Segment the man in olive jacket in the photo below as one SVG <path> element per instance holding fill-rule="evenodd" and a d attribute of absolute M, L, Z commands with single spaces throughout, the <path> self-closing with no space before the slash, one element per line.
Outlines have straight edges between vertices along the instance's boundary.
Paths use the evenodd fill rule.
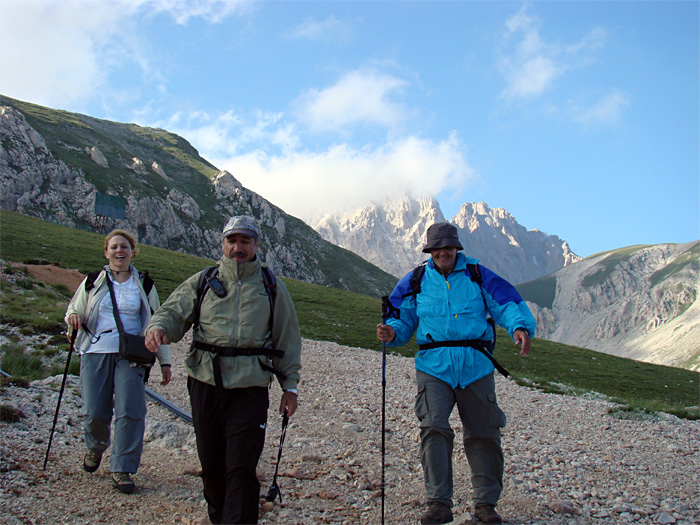
<path fill-rule="evenodd" d="M 152 318 L 146 329 L 146 346 L 153 352 L 160 345 L 179 341 L 194 323 L 193 343 L 185 363 L 199 457 L 203 473 L 204 493 L 211 523 L 257 523 L 260 485 L 256 475 L 256 467 L 264 446 L 269 386 L 276 375 L 283 391 L 279 411 L 291 417 L 297 408 L 297 386 L 300 376 L 301 337 L 297 317 L 289 292 L 280 280 L 276 280 L 276 295 L 272 313 L 269 292 L 264 283 L 258 251 L 259 233 L 253 218 L 248 216 L 233 216 L 223 229 L 223 256 L 218 262 L 218 272 L 203 296 L 197 320 L 197 291 L 202 273 L 195 274 L 175 289 Z"/>

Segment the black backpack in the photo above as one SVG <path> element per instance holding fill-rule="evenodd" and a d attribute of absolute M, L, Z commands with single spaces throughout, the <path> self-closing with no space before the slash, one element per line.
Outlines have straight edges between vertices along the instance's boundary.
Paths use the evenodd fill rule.
<path fill-rule="evenodd" d="M 211 286 L 211 280 L 215 278 L 218 273 L 219 266 L 209 266 L 202 271 L 197 288 L 197 305 L 195 313 L 195 319 L 193 323 L 193 329 L 198 326 L 201 307 L 205 294 Z M 269 320 L 270 328 L 272 332 L 274 307 L 276 296 L 276 278 L 273 272 L 268 267 L 261 267 L 264 286 L 267 293 L 270 304 L 270 316 Z"/>
<path fill-rule="evenodd" d="M 197 348 L 214 354 L 213 363 L 216 389 L 222 392 L 223 388 L 219 360 L 219 356 L 256 355 L 262 355 L 282 357 L 284 352 L 280 350 L 270 349 L 231 348 L 212 345 L 198 341 L 193 337 L 192 348 Z M 219 268 L 218 266 L 211 266 L 204 269 L 201 273 L 197 288 L 197 304 L 192 328 L 194 331 L 198 327 L 202 302 L 207 291 L 211 288 L 217 296 L 224 297 L 227 292 L 216 278 Z M 263 280 L 270 304 L 269 328 L 272 334 L 273 326 L 274 305 L 276 297 L 276 279 L 272 271 L 266 267 L 261 267 Z M 286 380 L 286 375 L 263 362 L 259 357 L 258 359 L 262 368 L 274 374 L 282 381 Z"/>

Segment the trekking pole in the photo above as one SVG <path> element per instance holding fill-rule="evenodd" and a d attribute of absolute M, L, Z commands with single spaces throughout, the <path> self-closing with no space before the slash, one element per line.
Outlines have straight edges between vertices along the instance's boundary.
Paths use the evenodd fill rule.
<path fill-rule="evenodd" d="M 281 491 L 277 483 L 277 478 L 279 466 L 282 454 L 282 449 L 286 434 L 289 419 L 286 407 L 283 414 L 282 429 L 275 472 L 273 477 L 273 481 L 265 500 L 272 503 L 278 496 L 281 505 L 282 501 Z"/>
<path fill-rule="evenodd" d="M 382 427 L 381 450 L 382 457 L 381 470 L 381 523 L 384 525 L 385 509 L 385 436 L 386 414 L 386 342 L 382 341 Z M 391 306 L 388 296 L 382 296 L 382 321 L 385 325 L 393 307 Z"/>
<path fill-rule="evenodd" d="M 385 457 L 386 403 L 386 342 L 382 341 L 382 436 L 381 451 L 382 455 L 381 478 L 381 523 L 384 525 L 385 507 Z M 384 325 L 390 317 L 400 319 L 400 310 L 393 306 L 389 299 L 389 296 L 382 296 L 382 321 Z"/>
<path fill-rule="evenodd" d="M 74 350 L 74 344 L 78 330 L 74 329 L 71 336 L 70 342 L 70 346 L 64 372 L 55 413 L 45 458 L 43 466 L 43 470 L 46 470 L 47 463 L 58 416 L 63 393 L 69 369 L 70 362 L 73 350 Z"/>

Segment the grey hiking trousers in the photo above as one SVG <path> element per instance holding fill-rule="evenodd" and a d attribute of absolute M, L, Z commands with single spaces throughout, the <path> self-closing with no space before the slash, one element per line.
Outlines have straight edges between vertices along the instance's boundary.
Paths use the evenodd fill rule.
<path fill-rule="evenodd" d="M 421 458 L 428 502 L 439 502 L 452 507 L 453 485 L 452 458 L 454 433 L 449 423 L 450 415 L 456 403 L 463 428 L 463 440 L 466 454 L 472 474 L 473 500 L 474 506 L 488 504 L 496 506 L 501 494 L 503 486 L 504 459 L 501 444 L 501 429 L 506 423 L 506 416 L 497 405 L 493 373 L 473 383 L 466 388 L 453 388 L 442 380 L 418 370 L 416 374 L 418 391 L 415 401 L 415 412 L 420 422 Z"/>
<path fill-rule="evenodd" d="M 80 377 L 83 406 L 83 418 L 85 445 L 88 449 L 97 452 L 104 452 L 110 444 L 110 427 L 114 417 L 114 429 L 113 444 L 110 455 L 110 472 L 136 473 L 139 467 L 143 446 L 146 411 L 144 369 L 139 366 L 133 366 L 127 361 L 119 357 L 117 353 L 86 353 L 81 355 L 80 366 Z"/>

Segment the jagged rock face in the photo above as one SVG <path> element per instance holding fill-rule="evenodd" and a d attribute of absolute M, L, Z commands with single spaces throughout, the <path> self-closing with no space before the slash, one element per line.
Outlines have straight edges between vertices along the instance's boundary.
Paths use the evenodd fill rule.
<path fill-rule="evenodd" d="M 110 137 L 109 154 L 93 144 L 85 144 L 86 137 L 65 131 L 67 137 L 53 145 L 103 168 L 113 165 L 123 170 L 118 178 L 111 173 L 107 193 L 125 198 L 124 219 L 103 218 L 102 231 L 120 228 L 137 232 L 140 242 L 214 259 L 221 257 L 221 228 L 230 215 L 247 214 L 255 217 L 261 230 L 260 256 L 280 275 L 326 286 L 335 286 L 379 297 L 394 286 L 395 278 L 325 241 L 311 228 L 242 186 L 230 173 L 223 171 L 210 180 L 164 151 L 156 138 L 139 143 L 129 134 L 132 127 L 85 117 L 100 132 Z M 45 140 L 18 109 L 8 105 L 0 107 L 0 202 L 3 209 L 37 217 L 67 226 L 96 227 L 95 204 L 97 188 L 83 170 L 68 164 L 54 155 Z M 186 141 L 178 138 L 192 161 L 215 171 Z M 126 136 L 124 143 L 115 143 L 112 137 L 121 134 Z M 163 130 L 148 130 L 153 135 L 168 133 Z M 139 156 L 130 153 L 127 147 L 138 149 Z M 322 267 L 317 263 L 319 259 L 331 262 Z M 162 159 L 148 157 L 162 154 Z M 104 178 L 105 169 L 97 171 Z M 164 166 L 169 166 L 167 176 Z"/>
<path fill-rule="evenodd" d="M 395 201 L 387 202 L 380 206 L 373 204 L 353 213 L 325 217 L 313 226 L 325 239 L 350 250 L 397 277 L 401 277 L 427 257 L 422 251 L 425 241 L 425 232 L 431 224 L 445 220 L 435 197 L 414 198 L 405 196 Z M 459 212 L 451 221 L 457 228 L 465 253 L 478 259 L 487 267 L 514 283 L 519 283 L 538 278 L 579 260 L 578 256 L 571 252 L 567 243 L 556 236 L 550 236 L 536 230 L 528 231 L 518 223 L 512 215 L 500 208 L 491 209 L 484 203 L 465 203 Z"/>
<path fill-rule="evenodd" d="M 490 208 L 483 202 L 463 204 L 459 213 L 450 221 L 458 227 L 460 240 L 466 253 L 480 260 L 483 264 L 513 283 L 521 283 L 541 277 L 580 260 L 579 256 L 571 252 L 567 242 L 554 235 L 548 235 L 538 230 L 527 230 L 517 222 L 513 216 L 502 208 Z"/>
<path fill-rule="evenodd" d="M 644 247 L 635 247 L 590 257 L 573 265 L 558 270 L 553 276 L 556 280 L 556 294 L 551 308 L 528 303 L 538 323 L 536 336 L 634 359 L 696 370 L 700 370 L 700 303 L 698 299 L 700 283 L 700 241 L 679 245 L 667 244 Z"/>
<path fill-rule="evenodd" d="M 50 218 L 70 226 L 76 226 L 74 218 L 84 216 L 86 212 L 85 199 L 91 195 L 94 208 L 94 188 L 78 173 L 61 161 L 55 159 L 39 133 L 28 125 L 23 115 L 10 107 L 0 107 L 0 137 L 4 146 L 0 149 L 0 203 L 3 209 L 31 214 L 37 210 L 50 210 Z M 53 191 L 46 191 L 50 180 L 55 186 Z M 71 203 L 70 210 L 64 203 Z"/>
<path fill-rule="evenodd" d="M 400 277 L 426 258 L 421 252 L 424 232 L 431 223 L 445 221 L 435 198 L 423 198 L 415 199 L 404 197 L 380 207 L 374 203 L 353 213 L 341 215 L 326 216 L 313 227 L 328 241 L 350 250 L 395 276 Z"/>

